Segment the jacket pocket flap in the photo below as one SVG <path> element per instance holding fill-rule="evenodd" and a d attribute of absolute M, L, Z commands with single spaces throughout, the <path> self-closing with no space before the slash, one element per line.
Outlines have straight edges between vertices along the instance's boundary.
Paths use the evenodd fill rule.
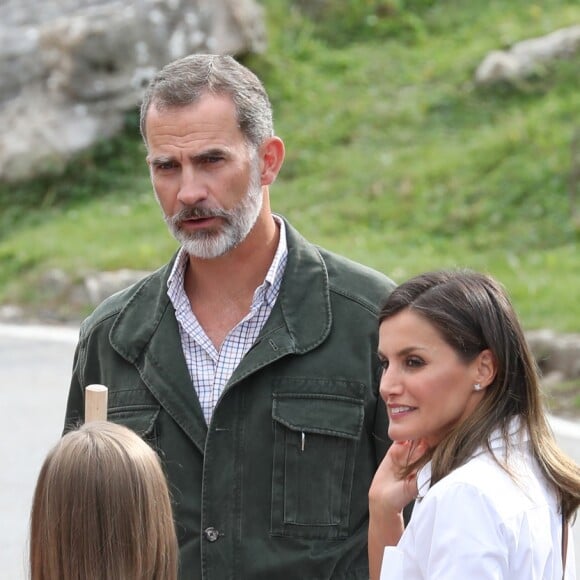
<path fill-rule="evenodd" d="M 364 411 L 363 402 L 354 398 L 320 394 L 301 394 L 279 393 L 273 395 L 272 416 L 274 420 L 295 431 L 335 436 L 358 440 L 361 431 L 364 417 Z"/>
<path fill-rule="evenodd" d="M 160 406 L 142 405 L 132 405 L 129 406 L 110 408 L 108 412 L 108 420 L 125 425 L 142 437 L 146 437 L 152 434 L 160 410 Z"/>

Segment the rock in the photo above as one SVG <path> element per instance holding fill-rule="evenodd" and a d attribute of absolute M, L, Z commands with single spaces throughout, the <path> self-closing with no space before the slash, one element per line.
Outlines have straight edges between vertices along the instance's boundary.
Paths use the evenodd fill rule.
<path fill-rule="evenodd" d="M 549 371 L 549 361 L 553 354 L 555 348 L 556 334 L 554 331 L 546 329 L 541 329 L 528 332 L 526 335 L 527 342 L 536 360 L 541 371 L 545 374 Z"/>
<path fill-rule="evenodd" d="M 553 390 L 555 388 L 559 385 L 563 383 L 565 379 L 564 373 L 557 371 L 552 371 L 542 377 L 542 383 L 545 389 L 549 391 Z"/>
<path fill-rule="evenodd" d="M 556 372 L 561 374 L 564 380 L 568 380 L 580 378 L 580 335 L 576 334 L 566 334 L 558 335 L 554 332 L 550 330 L 529 331 L 526 335 L 530 348 L 544 376 L 547 377 Z"/>
<path fill-rule="evenodd" d="M 130 286 L 145 277 L 150 272 L 122 269 L 121 270 L 109 272 L 102 272 L 90 275 L 85 278 L 84 284 L 90 304 L 94 306 L 98 305 L 101 301 L 115 293 Z"/>
<path fill-rule="evenodd" d="M 495 50 L 489 53 L 478 67 L 475 74 L 475 82 L 480 85 L 489 85 L 501 82 L 514 82 L 528 77 L 541 67 L 557 59 L 572 57 L 580 51 L 580 25 L 560 29 L 541 37 L 525 40 L 515 44 L 507 51 Z"/>
<path fill-rule="evenodd" d="M 26 318 L 24 309 L 19 306 L 10 304 L 0 305 L 0 323 L 9 323 L 20 322 Z"/>
<path fill-rule="evenodd" d="M 127 112 L 138 107 L 144 89 L 155 72 L 169 61 L 194 52 L 210 52 L 236 54 L 262 51 L 265 47 L 264 14 L 257 0 L 58 0 L 0 0 L 0 123 L 3 129 L 0 135 L 0 180 L 11 181 L 30 178 L 41 173 L 61 172 L 73 155 L 100 140 L 109 138 L 121 129 Z"/>
<path fill-rule="evenodd" d="M 520 66 L 517 58 L 511 53 L 504 51 L 495 50 L 488 54 L 484 60 L 479 66 L 476 71 L 475 76 L 476 83 L 480 85 L 487 85 L 497 83 L 504 80 L 517 78 L 521 75 Z"/>
<path fill-rule="evenodd" d="M 43 273 L 40 280 L 41 286 L 43 290 L 43 295 L 46 296 L 56 297 L 61 296 L 68 291 L 72 283 L 71 277 L 62 270 L 57 268 L 52 268 Z"/>
<path fill-rule="evenodd" d="M 567 379 L 573 379 L 580 378 L 580 337 L 573 335 L 563 335 L 556 338 L 552 355 L 548 361 L 548 368 L 557 370 L 563 374 Z"/>

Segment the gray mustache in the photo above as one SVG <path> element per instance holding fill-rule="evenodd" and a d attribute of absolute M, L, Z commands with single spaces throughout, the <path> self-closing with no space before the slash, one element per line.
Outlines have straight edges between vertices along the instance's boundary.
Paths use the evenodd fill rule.
<path fill-rule="evenodd" d="M 192 207 L 188 208 L 181 209 L 176 215 L 171 216 L 170 220 L 173 224 L 177 224 L 185 220 L 197 218 L 209 218 L 213 217 L 228 218 L 229 214 L 227 211 L 219 209 L 215 209 L 199 207 Z"/>

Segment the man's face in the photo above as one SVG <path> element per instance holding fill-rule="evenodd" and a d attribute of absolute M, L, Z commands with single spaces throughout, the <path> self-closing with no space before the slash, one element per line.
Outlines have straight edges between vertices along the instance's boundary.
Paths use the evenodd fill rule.
<path fill-rule="evenodd" d="M 153 105 L 148 112 L 146 125 L 148 148 L 147 160 L 155 193 L 172 234 L 192 256 L 207 259 L 215 258 L 224 254 L 241 243 L 252 229 L 262 209 L 263 196 L 261 178 L 261 163 L 257 152 L 248 146 L 237 124 L 234 105 L 230 98 L 208 94 L 192 105 L 160 111 Z"/>

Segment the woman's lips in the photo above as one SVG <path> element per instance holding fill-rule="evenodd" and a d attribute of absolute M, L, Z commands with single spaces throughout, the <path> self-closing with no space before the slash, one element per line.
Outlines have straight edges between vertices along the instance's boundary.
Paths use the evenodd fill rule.
<path fill-rule="evenodd" d="M 404 405 L 389 405 L 388 407 L 389 411 L 389 415 L 393 418 L 400 417 L 404 416 L 417 409 L 415 407 Z"/>

